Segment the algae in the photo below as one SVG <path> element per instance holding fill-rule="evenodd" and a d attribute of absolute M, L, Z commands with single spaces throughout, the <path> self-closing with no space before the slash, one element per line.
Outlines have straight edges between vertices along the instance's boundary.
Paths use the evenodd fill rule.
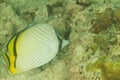
<path fill-rule="evenodd" d="M 88 65 L 88 70 L 95 71 L 96 70 L 100 70 L 101 72 L 101 73 L 103 80 L 119 80 L 120 78 L 119 74 L 120 76 L 120 58 L 118 57 L 111 57 L 113 58 L 109 57 L 111 58 L 106 57 L 108 58 L 104 57 L 100 57 L 97 61 L 93 63 Z"/>

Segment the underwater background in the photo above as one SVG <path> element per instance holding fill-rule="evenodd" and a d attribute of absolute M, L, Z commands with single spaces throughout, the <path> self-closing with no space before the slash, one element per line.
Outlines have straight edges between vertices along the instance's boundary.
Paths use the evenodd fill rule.
<path fill-rule="evenodd" d="M 120 0 L 0 0 L 0 50 L 1 48 L 0 57 L 0 80 L 120 80 Z M 65 47 L 65 48 L 58 52 L 57 56 L 51 61 L 48 63 L 38 68 L 29 71 L 24 73 L 14 75 L 9 72 L 8 69 L 7 65 L 3 57 L 1 52 L 6 50 L 6 45 L 10 38 L 18 32 L 22 30 L 26 27 L 35 23 L 47 23 L 54 27 L 55 29 L 60 35 L 63 39 L 65 39 L 69 40 L 69 45 Z"/>

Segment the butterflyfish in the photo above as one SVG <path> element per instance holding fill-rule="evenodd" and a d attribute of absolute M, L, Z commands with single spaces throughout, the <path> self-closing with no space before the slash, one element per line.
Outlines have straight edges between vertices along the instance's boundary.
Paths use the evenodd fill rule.
<path fill-rule="evenodd" d="M 63 47 L 68 44 L 68 41 L 64 40 L 61 39 L 56 33 L 56 32 L 53 27 L 48 24 L 43 23 L 39 23 L 34 25 L 33 25 L 26 28 L 16 34 L 8 41 L 7 48 L 7 53 L 3 53 L 4 58 L 6 61 L 8 65 L 9 69 L 10 72 L 14 74 L 25 72 L 31 70 L 31 69 L 39 67 L 47 63 L 53 59 L 56 55 L 59 50 L 60 47 Z"/>

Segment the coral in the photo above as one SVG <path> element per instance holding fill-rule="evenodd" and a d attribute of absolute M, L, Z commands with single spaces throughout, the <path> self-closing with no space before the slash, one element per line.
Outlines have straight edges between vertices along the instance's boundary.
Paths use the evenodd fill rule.
<path fill-rule="evenodd" d="M 117 8 L 114 13 L 115 19 L 116 17 L 116 22 L 119 23 L 120 21 L 120 14 L 119 16 L 120 12 L 120 8 Z"/>
<path fill-rule="evenodd" d="M 100 74 L 102 74 L 98 71 L 94 72 L 86 72 L 85 77 L 86 75 L 86 80 L 102 80 L 102 78 Z"/>
<path fill-rule="evenodd" d="M 109 8 L 105 10 L 105 12 L 98 14 L 98 18 L 94 19 L 96 20 L 92 22 L 93 24 L 92 29 L 91 27 L 90 32 L 97 34 L 101 32 L 105 31 L 110 27 L 112 26 L 113 20 L 113 12 L 111 8 Z"/>
<path fill-rule="evenodd" d="M 120 11 L 119 8 L 115 9 L 115 10 L 111 8 L 106 8 L 104 12 L 97 14 L 97 18 L 91 23 L 93 24 L 89 31 L 96 34 L 94 37 L 94 42 L 91 46 L 92 49 L 95 54 L 95 51 L 99 48 L 106 53 L 108 53 L 110 46 L 117 45 L 119 40 L 119 38 L 117 38 L 117 37 L 119 33 L 120 26 L 119 25 L 119 15 L 118 15 Z"/>
<path fill-rule="evenodd" d="M 69 80 L 67 79 L 72 80 L 86 80 L 85 77 L 84 73 L 85 71 L 85 67 L 86 67 L 85 63 L 81 63 L 79 64 L 73 64 L 69 66 L 68 67 L 68 71 L 67 76 L 65 80 Z"/>
<path fill-rule="evenodd" d="M 100 35 L 94 36 L 94 42 L 95 46 L 91 45 L 93 46 L 91 46 L 93 50 L 97 50 L 98 47 L 105 52 L 108 53 L 109 47 L 109 46 L 116 45 L 118 40 L 117 37 L 117 35 L 109 32 L 106 33 L 102 34 L 104 35 Z M 95 48 L 94 49 L 94 47 L 95 47 Z"/>
<path fill-rule="evenodd" d="M 92 22 L 93 26 L 91 27 L 89 31 L 93 33 L 97 34 L 105 32 L 112 27 L 112 24 L 114 24 L 114 25 L 119 23 L 120 22 L 120 18 L 119 14 L 120 12 L 119 8 L 115 10 L 112 9 L 112 8 L 109 8 L 105 9 L 105 11 L 101 13 L 99 13 L 97 14 L 97 18 L 92 20 Z M 119 27 L 118 26 L 114 27 L 118 29 Z"/>
<path fill-rule="evenodd" d="M 114 56 L 119 56 L 120 54 L 119 50 L 120 52 L 120 46 L 118 45 L 110 47 L 109 53 Z"/>
<path fill-rule="evenodd" d="M 89 71 L 93 71 L 100 70 L 101 72 L 102 80 L 119 80 L 120 78 L 119 74 L 120 76 L 120 58 L 119 57 L 117 58 L 115 57 L 114 59 L 113 57 L 111 58 L 112 57 L 108 58 L 102 57 L 100 58 L 96 61 L 97 62 L 91 63 L 86 67 L 88 67 L 87 70 Z"/>

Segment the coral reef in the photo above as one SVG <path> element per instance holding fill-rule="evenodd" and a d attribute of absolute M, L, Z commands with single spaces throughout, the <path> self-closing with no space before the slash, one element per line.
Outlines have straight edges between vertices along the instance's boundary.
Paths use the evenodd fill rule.
<path fill-rule="evenodd" d="M 3 80 L 34 80 L 69 80 L 120 80 L 119 74 L 120 72 L 120 59 L 119 61 L 120 52 L 119 54 L 120 48 L 120 4 L 119 6 L 120 0 L 28 0 L 0 0 L 0 52 L 0 69 L 1 67 L 0 74 L 0 79 Z M 52 25 L 62 38 L 69 40 L 70 44 L 65 48 L 64 49 L 59 51 L 57 56 L 50 62 L 39 68 L 34 69 L 25 73 L 14 75 L 10 74 L 7 68 L 6 64 L 2 56 L 1 52 L 6 52 L 6 47 L 7 43 L 12 36 L 26 27 L 35 23 L 39 23 L 41 22 L 47 23 L 51 25 Z M 110 75 L 113 73 L 115 75 Z"/>

